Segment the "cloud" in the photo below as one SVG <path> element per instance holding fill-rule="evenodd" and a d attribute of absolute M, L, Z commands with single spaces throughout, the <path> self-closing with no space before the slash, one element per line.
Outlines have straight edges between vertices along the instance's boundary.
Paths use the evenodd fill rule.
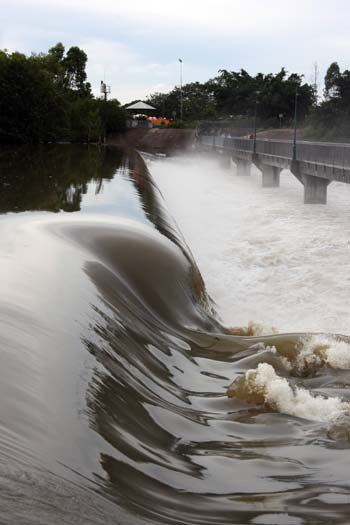
<path fill-rule="evenodd" d="M 107 84 L 111 85 L 112 97 L 117 98 L 122 102 L 127 102 L 136 98 L 142 98 L 156 91 L 169 92 L 179 81 L 179 64 L 177 58 L 167 63 L 147 62 L 147 56 L 135 52 L 123 43 L 105 40 L 92 39 L 78 43 L 84 49 L 88 56 L 87 74 L 94 92 L 97 96 L 101 79 L 105 80 Z M 208 78 L 209 71 L 194 64 L 185 64 L 184 70 L 188 69 L 195 78 L 202 77 L 203 80 Z"/>
<path fill-rule="evenodd" d="M 350 5 L 347 0 L 334 0 L 330 9 L 329 3 L 322 0 L 250 0 L 179 0 L 172 2 L 161 0 L 80 0 L 12 0 L 1 6 L 0 46 L 25 52 L 44 51 L 60 40 L 66 46 L 79 45 L 88 53 L 88 76 L 97 94 L 100 81 L 106 76 L 107 83 L 111 84 L 113 95 L 122 101 L 141 98 L 156 90 L 169 90 L 178 83 L 179 75 L 177 57 L 184 59 L 184 82 L 203 81 L 216 75 L 218 69 L 245 69 L 253 74 L 259 72 L 276 72 L 283 66 L 290 71 L 305 73 L 305 78 L 309 81 L 314 61 L 318 61 L 321 77 L 331 61 L 337 60 L 343 68 L 348 66 L 350 43 L 348 36 L 348 24 Z"/>
<path fill-rule="evenodd" d="M 48 41 L 55 43 L 56 42 L 64 39 L 64 32 L 60 31 L 55 31 L 28 26 L 21 24 L 15 24 L 8 27 L 0 29 L 0 49 L 6 49 L 11 52 L 15 51 L 30 52 L 36 49 L 45 50 Z"/>
<path fill-rule="evenodd" d="M 275 8 L 276 0 L 267 0 L 263 3 L 259 0 L 250 0 L 250 2 L 243 2 L 239 0 L 202 0 L 200 4 L 196 1 L 186 0 L 178 0 L 174 2 L 164 2 L 164 0 L 149 0 L 145 2 L 141 0 L 130 0 L 123 2 L 112 0 L 106 0 L 102 2 L 98 0 L 57 0 L 51 7 L 52 11 L 64 11 L 76 12 L 111 19 L 115 18 L 115 22 L 118 23 L 118 19 L 126 21 L 128 25 L 136 26 L 144 32 L 160 32 L 167 31 L 171 28 L 180 32 L 187 29 L 195 27 L 196 31 L 204 30 L 221 34 L 228 29 L 237 31 L 241 33 L 249 29 L 262 27 L 268 19 L 272 25 L 278 14 Z M 33 9 L 48 8 L 48 0 L 13 0 L 13 4 L 19 8 L 25 7 Z M 254 17 L 254 12 L 258 15 Z"/>

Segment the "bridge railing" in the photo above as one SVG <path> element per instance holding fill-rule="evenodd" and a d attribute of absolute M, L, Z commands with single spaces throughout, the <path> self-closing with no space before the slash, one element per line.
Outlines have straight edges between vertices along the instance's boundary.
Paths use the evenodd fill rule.
<path fill-rule="evenodd" d="M 346 144 L 335 144 L 303 142 L 299 142 L 297 145 L 297 160 L 299 160 L 340 167 L 350 167 L 350 145 Z"/>
<path fill-rule="evenodd" d="M 225 136 L 218 135 L 212 134 L 214 135 L 201 135 L 200 137 L 200 141 L 203 145 L 211 147 L 224 147 Z"/>
<path fill-rule="evenodd" d="M 202 145 L 212 147 L 214 146 L 214 143 L 215 135 L 201 135 L 199 139 L 199 141 Z"/>
<path fill-rule="evenodd" d="M 253 152 L 253 140 L 245 138 L 236 137 L 234 138 L 225 138 L 224 141 L 224 146 L 226 150 L 226 148 L 239 150 L 244 151 Z"/>
<path fill-rule="evenodd" d="M 298 141 L 296 149 L 296 160 L 333 166 L 350 168 L 350 144 L 330 143 L 321 143 L 302 141 Z M 208 146 L 224 148 L 233 152 L 237 150 L 249 152 L 253 152 L 254 148 L 254 140 L 252 139 L 237 137 L 226 137 L 218 135 L 202 135 L 199 140 L 204 144 Z M 280 141 L 265 139 L 258 139 L 256 142 L 256 153 L 274 156 L 289 159 L 293 159 L 293 143 L 290 141 Z"/>
<path fill-rule="evenodd" d="M 289 159 L 292 159 L 293 154 L 293 150 L 292 143 L 285 141 L 257 140 L 256 145 L 256 153 L 269 155 L 281 157 Z"/>

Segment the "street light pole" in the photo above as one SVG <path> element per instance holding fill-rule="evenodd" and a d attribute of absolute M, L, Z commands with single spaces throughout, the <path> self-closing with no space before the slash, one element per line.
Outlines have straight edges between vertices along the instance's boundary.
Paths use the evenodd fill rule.
<path fill-rule="evenodd" d="M 183 101 L 182 84 L 182 59 L 179 58 L 180 68 L 180 119 L 183 120 Z"/>
<path fill-rule="evenodd" d="M 254 114 L 254 126 L 253 145 L 253 153 L 256 153 L 257 139 L 257 116 L 258 98 L 259 92 L 257 92 L 256 95 L 255 105 Z"/>
<path fill-rule="evenodd" d="M 297 107 L 298 93 L 296 88 L 295 96 L 295 100 L 294 117 L 294 127 L 293 146 L 293 161 L 296 161 L 296 156 L 297 158 L 296 152 L 297 154 Z"/>
<path fill-rule="evenodd" d="M 283 113 L 279 113 L 278 117 L 279 119 L 279 127 L 282 128 L 282 120 L 284 115 Z"/>

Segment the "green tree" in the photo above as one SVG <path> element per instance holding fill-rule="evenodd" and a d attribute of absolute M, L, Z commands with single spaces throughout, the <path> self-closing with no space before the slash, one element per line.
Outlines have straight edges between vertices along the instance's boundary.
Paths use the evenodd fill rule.
<path fill-rule="evenodd" d="M 278 74 L 265 74 L 259 73 L 253 77 L 243 69 L 238 72 L 224 70 L 220 70 L 218 76 L 209 81 L 217 104 L 217 108 L 221 115 L 240 115 L 252 117 L 255 111 L 255 105 L 258 101 L 258 113 L 261 121 L 268 125 L 277 124 L 278 114 L 283 113 L 285 122 L 291 121 L 293 117 L 295 96 L 296 90 L 298 94 L 299 118 L 304 119 L 313 104 L 314 96 L 313 87 L 303 82 L 303 76 L 293 73 L 288 76 L 286 71 L 283 67 Z"/>
<path fill-rule="evenodd" d="M 350 70 L 341 71 L 337 62 L 332 62 L 327 70 L 324 81 L 325 82 L 324 99 L 312 112 L 308 121 L 307 134 L 308 138 L 312 138 L 325 140 L 350 141 Z"/>
<path fill-rule="evenodd" d="M 303 82 L 303 76 L 293 73 L 288 75 L 284 67 L 277 74 L 267 74 L 259 73 L 253 77 L 245 70 L 236 71 L 220 70 L 218 76 L 204 83 L 195 82 L 184 85 L 182 90 L 184 119 L 191 120 L 199 120 L 214 119 L 218 117 L 236 117 L 253 118 L 257 101 L 259 118 L 262 123 L 267 126 L 279 125 L 278 114 L 283 114 L 285 123 L 291 122 L 294 114 L 295 95 L 298 91 L 298 111 L 300 120 L 304 119 L 314 103 L 315 97 L 313 86 Z M 167 94 L 156 93 L 148 97 L 147 102 L 155 107 L 159 115 L 172 117 L 174 112 L 179 115 L 181 93 L 179 88 L 175 88 Z"/>
<path fill-rule="evenodd" d="M 91 90 L 90 84 L 86 82 L 87 75 L 86 74 L 86 69 L 87 57 L 86 53 L 77 46 L 72 46 L 67 52 L 65 57 L 62 61 L 65 72 L 65 85 L 68 89 L 77 90 L 80 94 L 85 95 L 89 94 Z"/>
<path fill-rule="evenodd" d="M 195 120 L 215 118 L 216 114 L 215 100 L 209 86 L 198 82 L 193 82 L 183 86 L 182 91 L 183 113 L 185 120 Z M 181 90 L 177 87 L 167 94 L 157 93 L 151 95 L 147 98 L 146 102 L 156 108 L 158 115 L 173 118 L 175 114 L 179 117 L 180 112 Z"/>
<path fill-rule="evenodd" d="M 120 105 L 119 101 L 115 99 L 104 101 L 106 100 L 98 100 L 97 103 L 98 108 L 101 118 L 104 134 L 107 135 L 113 133 L 122 131 L 125 129 L 126 117 L 125 111 Z"/>
<path fill-rule="evenodd" d="M 325 87 L 324 92 L 326 99 L 335 98 L 340 95 L 340 91 L 341 75 L 339 66 L 337 62 L 332 62 L 327 70 L 324 81 Z"/>
<path fill-rule="evenodd" d="M 24 54 L 0 52 L 0 140 L 9 142 L 13 141 L 26 142 L 39 142 L 55 140 L 57 136 L 64 138 L 67 133 L 67 103 L 55 87 L 45 69 L 41 68 L 38 61 L 29 59 Z"/>
<path fill-rule="evenodd" d="M 71 104 L 70 117 L 70 139 L 74 142 L 95 142 L 101 139 L 103 132 L 102 120 L 95 100 L 88 98 L 78 98 Z"/>
<path fill-rule="evenodd" d="M 90 84 L 86 80 L 86 68 L 87 56 L 79 47 L 71 47 L 66 54 L 63 43 L 59 43 L 49 49 L 47 53 L 33 54 L 28 57 L 23 54 L 0 51 L 0 142 L 50 142 L 66 140 L 89 142 L 98 140 L 107 133 L 124 130 L 125 125 L 125 115 L 118 101 L 102 101 L 91 96 Z"/>

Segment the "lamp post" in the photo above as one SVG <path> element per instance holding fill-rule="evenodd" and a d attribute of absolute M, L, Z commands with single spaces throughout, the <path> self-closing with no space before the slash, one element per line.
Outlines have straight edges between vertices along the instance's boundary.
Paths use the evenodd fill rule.
<path fill-rule="evenodd" d="M 280 128 L 282 128 L 282 120 L 284 116 L 284 115 L 283 113 L 279 113 L 278 117 L 279 119 Z"/>
<path fill-rule="evenodd" d="M 179 58 L 180 68 L 180 119 L 183 120 L 183 101 L 182 84 L 182 64 L 183 62 L 181 58 Z"/>
<path fill-rule="evenodd" d="M 256 92 L 256 96 L 254 114 L 254 126 L 253 145 L 253 153 L 256 153 L 257 139 L 256 137 L 257 133 L 257 116 L 258 98 L 260 92 Z"/>
<path fill-rule="evenodd" d="M 296 161 L 297 145 L 297 107 L 298 93 L 296 88 L 295 96 L 295 100 L 294 117 L 294 126 L 293 145 L 293 161 Z"/>

